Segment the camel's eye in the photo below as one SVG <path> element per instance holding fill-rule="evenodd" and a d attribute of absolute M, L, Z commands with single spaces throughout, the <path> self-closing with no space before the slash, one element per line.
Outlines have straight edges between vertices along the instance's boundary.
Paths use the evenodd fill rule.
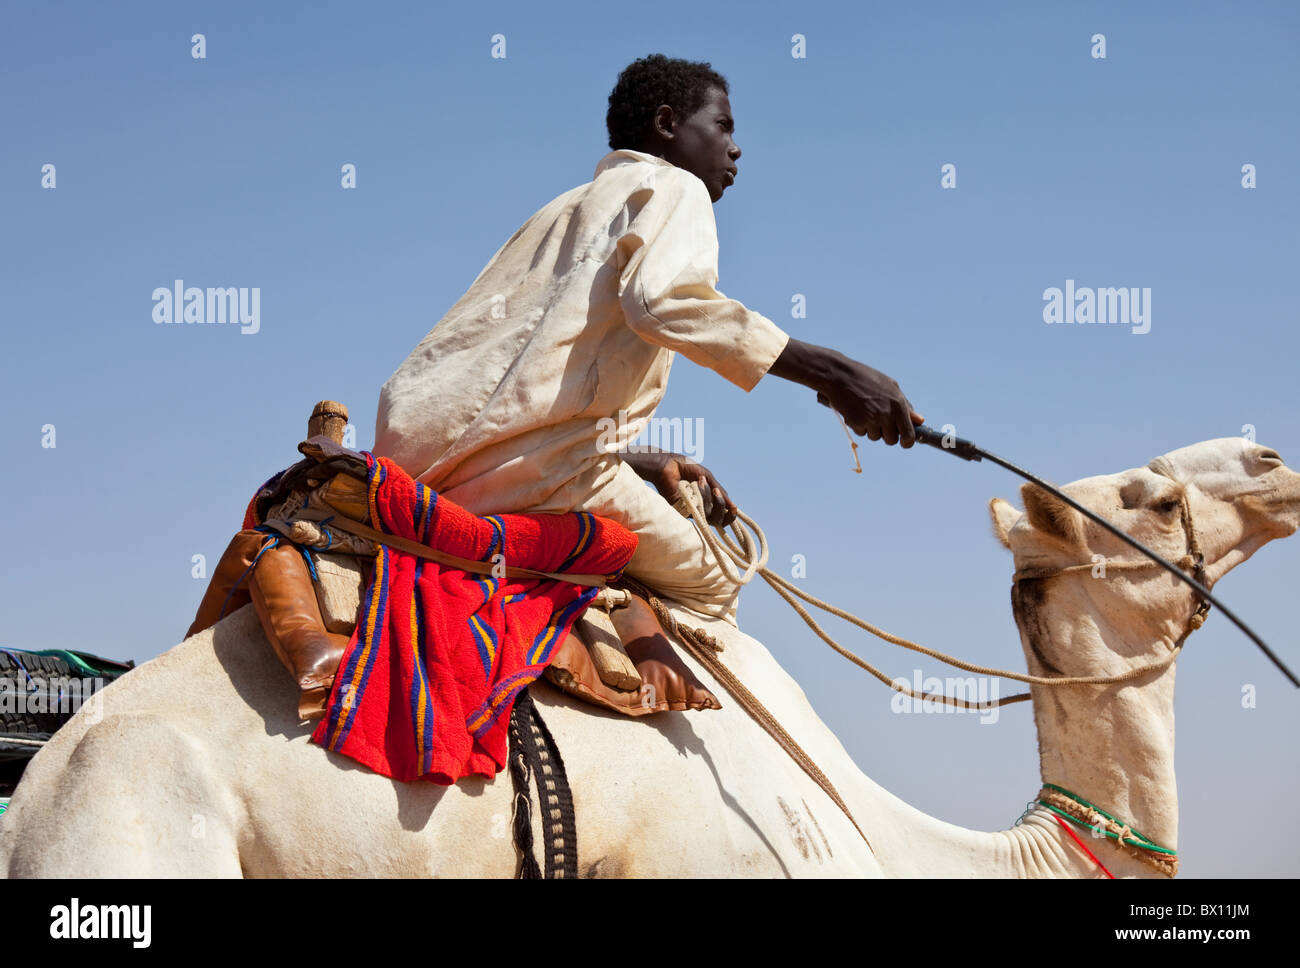
<path fill-rule="evenodd" d="M 1168 514 L 1176 511 L 1179 507 L 1179 501 L 1172 499 L 1160 503 L 1155 506 L 1155 510 L 1162 514 Z"/>

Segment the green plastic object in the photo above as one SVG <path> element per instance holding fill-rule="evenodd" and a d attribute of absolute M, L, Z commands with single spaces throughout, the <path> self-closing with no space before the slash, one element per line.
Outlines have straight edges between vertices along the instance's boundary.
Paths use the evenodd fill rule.
<path fill-rule="evenodd" d="M 115 679 L 134 667 L 134 663 L 109 659 L 89 653 L 58 649 L 38 650 L 31 650 L 15 648 L 4 648 L 5 652 L 31 655 L 46 656 L 60 659 L 66 663 L 74 670 L 84 677 L 96 677 L 108 679 Z"/>

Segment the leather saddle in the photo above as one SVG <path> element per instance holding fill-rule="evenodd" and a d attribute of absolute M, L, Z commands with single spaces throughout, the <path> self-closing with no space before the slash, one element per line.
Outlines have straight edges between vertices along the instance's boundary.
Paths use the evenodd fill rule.
<path fill-rule="evenodd" d="M 263 531 L 240 531 L 230 544 L 217 567 L 188 635 L 196 634 L 251 600 L 273 649 L 300 686 L 299 714 L 308 721 L 322 716 L 341 657 L 357 619 L 340 621 L 337 595 L 332 603 L 312 572 L 310 553 L 292 543 L 299 538 L 278 522 L 288 541 L 266 549 L 272 536 Z M 603 709 L 637 718 L 659 712 L 722 708 L 718 700 L 686 666 L 646 600 L 626 590 L 606 590 L 599 598 L 607 604 L 590 606 L 555 652 L 544 676 L 564 692 Z M 367 522 L 365 456 L 342 446 L 328 436 L 318 435 L 302 442 L 298 449 L 306 458 L 269 480 L 255 498 L 256 517 L 261 522 L 279 509 L 315 503 L 355 521 Z M 352 573 L 363 583 L 368 562 Z M 353 545 L 352 555 L 362 556 L 362 549 Z M 328 515 L 318 523 L 328 528 Z"/>

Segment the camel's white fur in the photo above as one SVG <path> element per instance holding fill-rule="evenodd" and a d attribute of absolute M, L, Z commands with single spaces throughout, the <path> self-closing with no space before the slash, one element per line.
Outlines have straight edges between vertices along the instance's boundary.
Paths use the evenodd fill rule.
<path fill-rule="evenodd" d="M 0 866 L 12 875 L 510 876 L 517 862 L 510 835 L 511 790 L 507 776 L 446 787 L 390 781 L 308 742 L 309 729 L 295 720 L 295 688 L 267 645 L 251 608 L 245 608 L 107 687 L 101 717 L 88 705 L 35 757 L 0 824 Z M 873 853 L 829 799 L 692 659 L 686 659 L 724 701 L 723 711 L 627 719 L 579 705 L 543 683 L 533 693 L 565 757 L 576 803 L 581 873 L 596 876 L 823 875 L 1096 876 L 1096 870 L 1045 811 L 1031 812 L 1018 828 L 991 833 L 966 830 L 928 817 L 877 786 L 859 770 L 789 677 L 759 642 L 726 626 L 677 611 L 681 620 L 704 627 L 726 642 L 725 660 L 813 757 L 839 790 L 872 842 Z M 1173 668 L 1120 687 L 1033 688 L 1043 777 L 1077 791 L 1165 845 L 1177 844 L 1177 802 L 1173 772 Z M 1190 590 L 1152 568 L 1096 579 L 1085 570 L 1042 583 L 1041 594 L 1020 596 L 1017 617 L 1031 672 L 1092 675 L 1132 668 L 1166 652 L 1193 610 Z M 1184 481 L 1214 581 L 1270 539 L 1292 533 L 1300 523 L 1300 477 L 1264 448 L 1230 437 L 1167 454 L 1178 480 Z M 1014 554 L 1017 566 L 1088 562 L 1094 554 L 1130 559 L 1134 553 L 1043 493 L 1027 486 L 1023 513 L 996 499 L 991 507 L 996 532 Z M 1144 468 L 1075 482 L 1066 491 L 1171 558 L 1183 554 L 1184 533 L 1165 503 L 1179 485 Z M 1151 867 L 1111 850 L 1106 863 L 1117 876 L 1156 876 Z"/>

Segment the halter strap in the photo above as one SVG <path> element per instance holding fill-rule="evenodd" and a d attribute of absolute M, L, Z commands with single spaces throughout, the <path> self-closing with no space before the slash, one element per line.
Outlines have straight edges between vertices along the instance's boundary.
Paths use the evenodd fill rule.
<path fill-rule="evenodd" d="M 1175 562 L 1179 568 L 1190 574 L 1201 586 L 1209 587 L 1204 557 L 1195 528 L 1186 486 L 1174 476 L 1172 467 L 1164 457 L 1157 457 L 1148 464 L 1148 469 L 1181 485 L 1179 496 L 1180 519 L 1187 543 L 1187 554 Z M 1017 570 L 1013 575 L 1013 584 L 1026 580 L 1054 578 L 1060 575 L 1095 568 L 1094 562 L 1056 567 L 1030 567 Z M 1201 599 L 1189 620 L 1187 629 L 1178 640 L 1180 644 L 1189 634 L 1202 626 L 1211 608 L 1209 600 Z M 1107 570 L 1136 570 L 1162 566 L 1150 559 L 1104 562 L 1103 568 Z"/>

